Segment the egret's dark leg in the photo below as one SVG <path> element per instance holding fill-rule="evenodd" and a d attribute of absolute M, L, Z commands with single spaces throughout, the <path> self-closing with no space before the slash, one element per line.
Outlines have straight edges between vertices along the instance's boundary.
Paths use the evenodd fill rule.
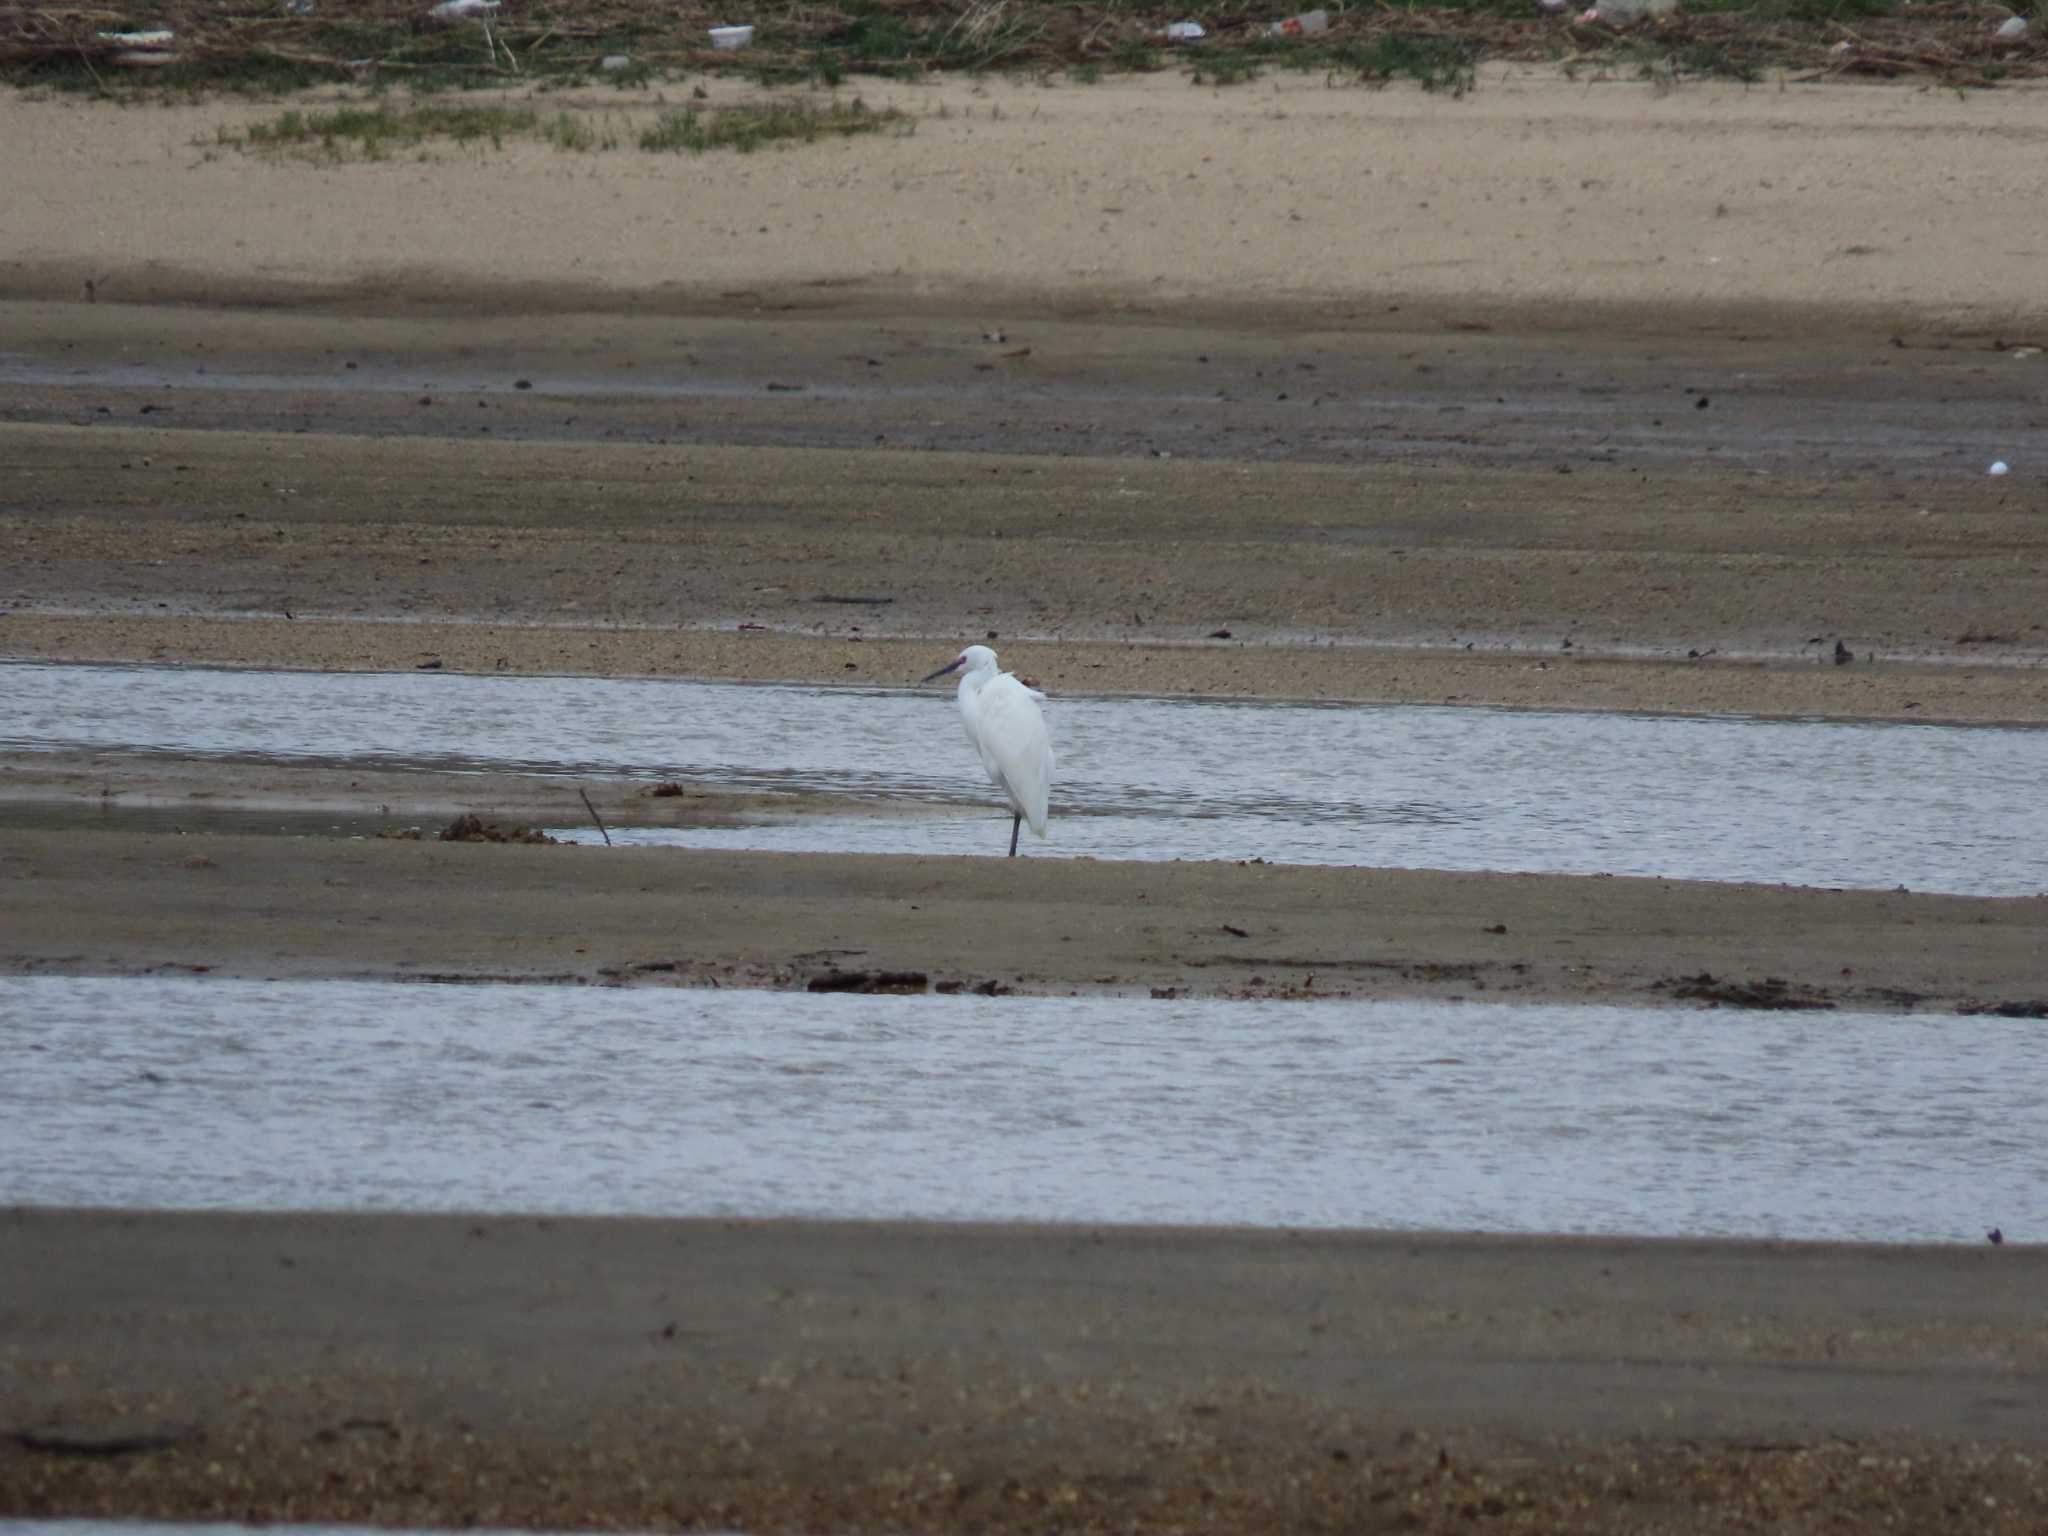
<path fill-rule="evenodd" d="M 1018 838 L 1021 825 L 1021 814 L 1013 815 L 1013 828 L 1009 851 L 1009 857 L 1015 857 L 1017 852 Z"/>

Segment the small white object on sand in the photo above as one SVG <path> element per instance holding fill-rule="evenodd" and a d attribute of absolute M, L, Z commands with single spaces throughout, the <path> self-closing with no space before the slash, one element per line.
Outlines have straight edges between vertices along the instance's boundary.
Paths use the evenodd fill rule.
<path fill-rule="evenodd" d="M 109 62 L 127 67 L 150 67 L 166 65 L 175 62 L 176 56 L 173 52 L 174 32 L 165 28 L 133 31 L 98 32 L 99 40 L 116 46 L 115 51 L 109 55 Z"/>

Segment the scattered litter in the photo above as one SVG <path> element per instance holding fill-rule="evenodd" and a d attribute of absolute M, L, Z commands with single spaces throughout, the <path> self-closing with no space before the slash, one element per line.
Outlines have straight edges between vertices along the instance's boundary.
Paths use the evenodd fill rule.
<path fill-rule="evenodd" d="M 1561 14 L 1568 8 L 1569 0 L 1537 0 L 1538 9 L 1546 14 L 1555 15 Z"/>
<path fill-rule="evenodd" d="M 108 62 L 127 67 L 157 67 L 173 63 L 177 59 L 173 49 L 175 33 L 167 29 L 118 32 L 101 32 L 97 35 L 101 41 L 114 45 L 116 51 L 109 55 Z"/>
<path fill-rule="evenodd" d="M 713 48 L 719 51 L 737 51 L 751 44 L 754 32 L 753 25 L 728 25 L 709 28 L 709 35 Z"/>
<path fill-rule="evenodd" d="M 983 331 L 982 340 L 987 343 L 996 344 L 1004 344 L 1007 340 L 1006 333 L 999 330 Z"/>
<path fill-rule="evenodd" d="M 1996 28 L 1993 35 L 1998 41 L 2017 42 L 2026 36 L 2029 26 L 2027 17 L 2016 15 L 2009 18 Z"/>
<path fill-rule="evenodd" d="M 1575 18 L 1576 24 L 1587 25 L 1597 22 L 1600 18 L 1600 13 L 1597 8 L 1588 8 Z"/>
<path fill-rule="evenodd" d="M 1165 35 L 1170 42 L 1191 42 L 1201 40 L 1207 36 L 1206 29 L 1197 21 L 1180 21 L 1168 24 L 1165 30 Z"/>
<path fill-rule="evenodd" d="M 2042 350 L 2039 346 L 2014 346 L 2010 350 L 2010 355 L 2016 359 L 2030 358 L 2039 355 Z"/>
<path fill-rule="evenodd" d="M 1832 45 L 1829 50 L 1830 54 L 1840 55 L 1847 54 L 1853 50 L 1853 43 L 1848 40 L 1841 40 Z"/>
<path fill-rule="evenodd" d="M 631 67 L 631 61 L 630 55 L 620 54 L 612 54 L 604 57 L 600 62 L 600 70 L 609 73 L 615 73 L 624 71 Z"/>
<path fill-rule="evenodd" d="M 1986 472 L 1993 477 L 2003 476 L 2009 473 L 2009 465 L 2003 460 L 1993 461 Z"/>
<path fill-rule="evenodd" d="M 442 0 L 430 8 L 428 15 L 435 20 L 451 24 L 463 21 L 485 19 L 500 6 L 502 0 Z"/>
<path fill-rule="evenodd" d="M 1329 15 L 1327 10 L 1319 8 L 1294 15 L 1284 20 L 1270 24 L 1267 30 L 1270 35 L 1300 36 L 1323 32 L 1329 28 Z"/>
<path fill-rule="evenodd" d="M 304 17 L 313 15 L 315 11 L 314 0 L 286 0 L 283 9 L 287 14 Z"/>

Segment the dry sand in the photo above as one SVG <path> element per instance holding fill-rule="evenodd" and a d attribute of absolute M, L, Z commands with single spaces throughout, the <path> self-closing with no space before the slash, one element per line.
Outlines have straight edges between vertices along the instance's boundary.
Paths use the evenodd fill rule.
<path fill-rule="evenodd" d="M 231 302 L 298 295 L 659 309 L 734 294 L 836 305 L 868 296 L 982 312 L 992 303 L 1269 313 L 1370 322 L 1398 303 L 1441 317 L 1547 326 L 1589 320 L 1681 329 L 1705 317 L 1838 332 L 1845 327 L 2027 332 L 2048 316 L 2040 282 L 2041 86 L 1970 95 L 1908 86 L 1597 82 L 1503 64 L 1466 97 L 1344 88 L 1282 73 L 1232 89 L 1195 88 L 1176 72 L 1091 85 L 952 79 L 909 85 L 861 82 L 859 95 L 912 113 L 916 132 L 737 158 L 559 152 L 537 144 L 343 167 L 267 163 L 216 146 L 217 130 L 276 115 L 274 106 L 217 102 L 116 112 L 70 99 L 0 102 L 0 135 L 13 151 L 0 233 L 6 285 L 18 294 L 73 299 L 90 276 L 105 299 L 192 298 Z M 596 92 L 540 103 L 645 114 L 647 97 Z M 714 100 L 746 91 L 714 81 Z"/>
<path fill-rule="evenodd" d="M 252 161 L 215 140 L 274 106 L 0 99 L 9 193 L 0 203 L 0 653 L 9 657 L 906 682 L 985 633 L 1047 687 L 1959 721 L 2048 722 L 2044 391 L 2040 92 L 1577 83 L 1509 68 L 1462 100 L 1281 79 L 1215 92 L 1173 76 L 1093 87 L 990 81 L 862 88 L 915 114 L 914 135 L 721 160 L 513 148 L 340 166 Z M 2038 1253 L 1250 1236 L 14 1213 L 0 1224 L 0 1511 L 833 1529 L 1208 1528 L 2043 1529 Z M 1644 999 L 1697 972 L 1857 1006 L 2021 1004 L 2041 994 L 2040 902 L 1438 873 L 941 860 L 698 856 L 251 836 L 237 807 L 400 818 L 531 809 L 533 786 L 186 762 L 14 756 L 0 775 L 0 963 L 6 970 L 798 982 L 839 961 L 1020 988 Z M 717 819 L 748 807 L 707 797 L 673 814 Z M 646 102 L 545 99 L 622 117 Z"/>

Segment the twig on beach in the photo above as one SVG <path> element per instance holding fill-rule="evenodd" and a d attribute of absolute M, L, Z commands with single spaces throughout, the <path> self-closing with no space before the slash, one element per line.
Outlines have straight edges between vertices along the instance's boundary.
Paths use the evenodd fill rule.
<path fill-rule="evenodd" d="M 611 846 L 612 842 L 604 823 L 587 793 L 579 787 L 579 794 L 602 836 L 606 846 Z"/>

